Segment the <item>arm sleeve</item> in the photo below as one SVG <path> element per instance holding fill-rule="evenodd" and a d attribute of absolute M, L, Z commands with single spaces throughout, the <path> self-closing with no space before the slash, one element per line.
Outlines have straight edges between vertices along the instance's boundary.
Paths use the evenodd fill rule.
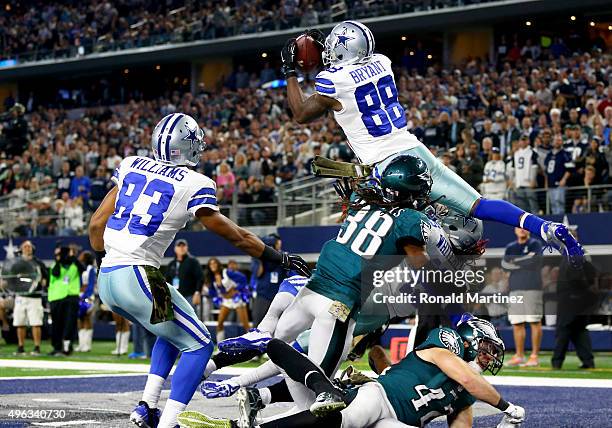
<path fill-rule="evenodd" d="M 333 78 L 333 73 L 326 70 L 322 70 L 324 71 L 319 72 L 315 78 L 315 90 L 318 94 L 332 98 L 337 99 L 338 95 L 337 86 Z"/>
<path fill-rule="evenodd" d="M 187 205 L 188 212 L 194 215 L 201 208 L 209 208 L 215 211 L 219 211 L 216 195 L 216 183 L 212 180 L 208 179 L 204 182 L 200 182 L 189 199 Z"/>

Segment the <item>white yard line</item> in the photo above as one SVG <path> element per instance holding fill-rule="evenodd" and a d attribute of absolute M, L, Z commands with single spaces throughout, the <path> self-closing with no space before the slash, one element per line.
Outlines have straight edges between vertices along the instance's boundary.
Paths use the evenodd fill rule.
<path fill-rule="evenodd" d="M 0 367 L 23 368 L 54 369 L 89 370 L 116 372 L 130 372 L 119 374 L 115 373 L 103 374 L 52 376 L 27 376 L 0 378 L 0 380 L 35 379 L 102 377 L 113 377 L 130 376 L 148 373 L 149 364 L 123 364 L 67 361 L 25 360 L 0 360 Z M 612 388 L 612 379 L 593 379 L 514 376 L 484 376 L 491 384 L 505 386 L 533 386 L 556 387 Z M 226 367 L 214 373 L 218 375 L 237 376 L 249 372 L 252 368 Z M 370 371 L 363 371 L 367 376 L 375 377 L 374 373 Z"/>

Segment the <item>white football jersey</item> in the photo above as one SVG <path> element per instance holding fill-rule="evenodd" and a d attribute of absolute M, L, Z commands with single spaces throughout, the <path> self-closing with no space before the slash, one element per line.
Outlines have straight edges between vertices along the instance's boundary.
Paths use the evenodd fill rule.
<path fill-rule="evenodd" d="M 484 169 L 483 176 L 487 183 L 482 182 L 481 187 L 482 192 L 485 197 L 492 195 L 503 195 L 506 190 L 506 164 L 501 160 L 493 161 L 495 160 L 490 160 L 485 164 Z"/>
<path fill-rule="evenodd" d="M 315 89 L 318 94 L 338 100 L 342 106 L 342 110 L 334 112 L 335 119 L 342 128 L 347 137 L 349 145 L 362 164 L 374 164 L 383 160 L 389 156 L 414 147 L 420 143 L 415 136 L 408 132 L 405 110 L 399 102 L 390 59 L 380 54 L 374 54 L 368 63 L 328 68 L 318 73 L 315 79 Z"/>
<path fill-rule="evenodd" d="M 158 268 L 165 252 L 174 239 L 177 232 L 194 216 L 198 209 L 205 207 L 218 211 L 215 182 L 209 178 L 186 167 L 164 164 L 147 157 L 132 156 L 124 159 L 113 174 L 113 180 L 119 188 L 115 205 L 115 211 L 108 220 L 104 234 L 106 255 L 101 266 L 108 267 L 122 265 L 149 265 Z"/>

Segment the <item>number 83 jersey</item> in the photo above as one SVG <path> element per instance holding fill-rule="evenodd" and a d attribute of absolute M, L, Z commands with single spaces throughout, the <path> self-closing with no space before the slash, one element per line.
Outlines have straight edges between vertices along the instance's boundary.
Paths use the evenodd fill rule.
<path fill-rule="evenodd" d="M 107 267 L 122 265 L 149 265 L 158 268 L 165 252 L 177 233 L 195 214 L 201 208 L 205 207 L 218 211 L 216 196 L 216 186 L 213 180 L 186 167 L 164 164 L 149 158 L 133 156 L 124 159 L 113 174 L 113 180 L 118 188 L 114 211 L 107 223 L 104 236 L 106 254 L 101 265 Z"/>
<path fill-rule="evenodd" d="M 398 100 L 398 93 L 395 83 L 390 59 L 380 54 L 374 54 L 369 62 L 339 67 L 331 67 L 318 73 L 315 79 L 315 89 L 318 94 L 335 99 L 341 103 L 342 107 L 341 111 L 334 111 L 335 119 L 342 128 L 347 137 L 349 144 L 361 163 L 374 164 L 381 161 L 391 155 L 417 146 L 420 142 L 407 129 L 407 122 L 404 109 Z"/>

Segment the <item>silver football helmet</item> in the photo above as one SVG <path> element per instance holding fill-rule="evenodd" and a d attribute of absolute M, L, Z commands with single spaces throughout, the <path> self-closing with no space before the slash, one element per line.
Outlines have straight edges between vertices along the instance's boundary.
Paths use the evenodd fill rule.
<path fill-rule="evenodd" d="M 174 113 L 166 116 L 157 124 L 153 132 L 151 142 L 152 149 L 155 159 L 160 162 L 175 165 L 180 165 L 195 166 L 199 161 L 201 153 L 205 150 L 204 133 L 197 123 L 191 116 L 181 113 Z"/>
<path fill-rule="evenodd" d="M 483 224 L 481 220 L 461 214 L 450 209 L 447 213 L 439 216 L 439 222 L 449 238 L 450 241 L 456 251 L 466 254 L 474 254 L 476 249 L 479 252 L 484 249 L 479 247 L 484 246 L 483 235 Z"/>
<path fill-rule="evenodd" d="M 369 28 L 363 24 L 355 21 L 344 21 L 333 28 L 325 41 L 324 51 L 322 56 L 325 67 L 346 65 L 366 62 L 370 60 L 374 52 L 375 44 L 373 35 Z"/>

